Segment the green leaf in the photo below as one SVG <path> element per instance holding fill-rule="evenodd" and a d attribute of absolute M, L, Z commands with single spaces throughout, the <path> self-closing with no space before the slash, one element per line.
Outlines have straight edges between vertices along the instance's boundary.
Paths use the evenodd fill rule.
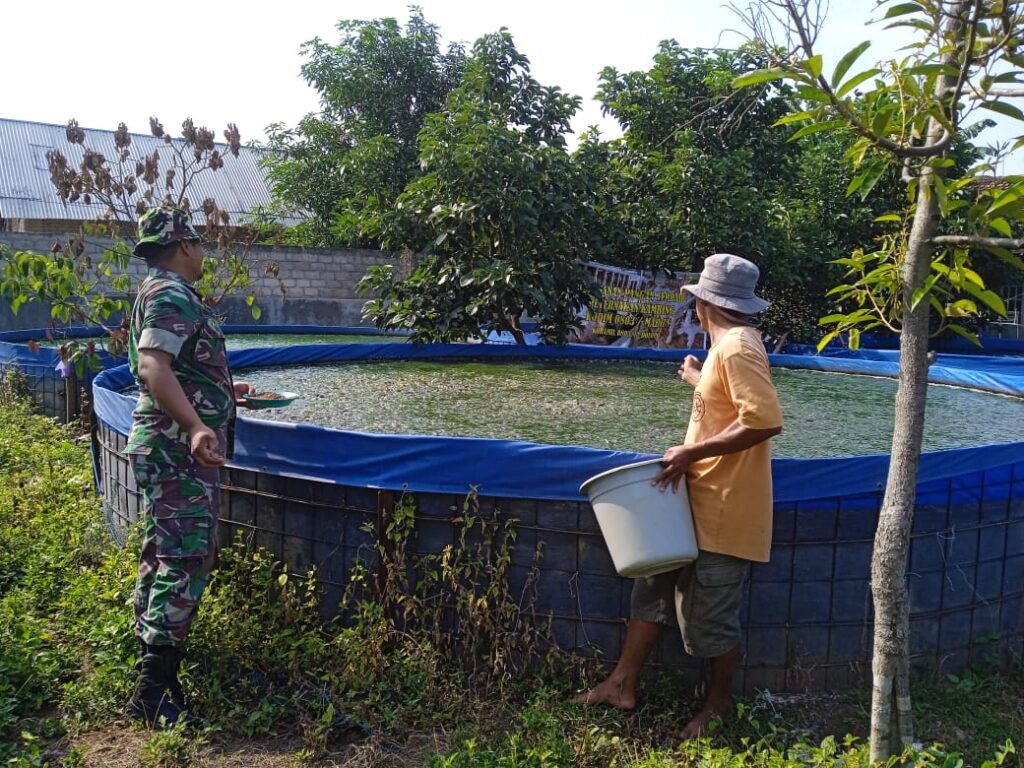
<path fill-rule="evenodd" d="M 253 319 L 258 320 L 261 318 L 262 312 L 261 308 L 257 305 L 253 305 L 251 308 L 251 312 Z"/>
<path fill-rule="evenodd" d="M 1019 84 L 1023 82 L 1020 78 L 1021 73 L 1016 71 L 1010 71 L 994 75 L 990 78 L 992 83 L 1005 84 Z"/>
<path fill-rule="evenodd" d="M 819 53 L 805 61 L 802 65 L 811 76 L 816 79 L 821 75 L 823 63 L 822 57 Z"/>
<path fill-rule="evenodd" d="M 904 77 L 901 81 L 902 84 L 907 96 L 913 101 L 920 101 L 922 95 L 921 86 L 919 86 L 917 78 L 913 77 Z"/>
<path fill-rule="evenodd" d="M 889 19 L 914 13 L 924 12 L 924 8 L 916 2 L 904 2 L 890 7 L 882 19 Z"/>
<path fill-rule="evenodd" d="M 994 246 L 986 246 L 985 250 L 989 251 L 1006 263 L 1020 270 L 1024 271 L 1024 259 L 1023 259 L 1005 248 Z"/>
<path fill-rule="evenodd" d="M 993 201 L 985 212 L 986 216 L 992 216 L 998 211 L 1019 200 L 1021 196 L 1021 184 L 1015 184 L 1007 189 L 1002 191 Z"/>
<path fill-rule="evenodd" d="M 995 101 L 993 102 L 985 102 L 981 103 L 982 107 L 1020 121 L 1024 121 L 1024 111 L 1014 105 L 1004 101 Z"/>
<path fill-rule="evenodd" d="M 868 176 L 868 171 L 860 174 L 853 179 L 848 186 L 844 194 L 848 197 L 855 193 L 863 184 Z"/>
<path fill-rule="evenodd" d="M 963 276 L 967 280 L 982 288 L 984 287 L 984 281 L 978 273 L 967 267 L 962 265 L 958 265 L 958 270 Z"/>
<path fill-rule="evenodd" d="M 853 285 L 845 284 L 843 285 L 835 286 L 827 291 L 825 295 L 828 296 L 834 295 L 855 289 Z M 832 263 L 837 263 L 841 260 L 836 260 Z"/>
<path fill-rule="evenodd" d="M 818 322 L 819 325 L 828 325 L 841 322 L 846 319 L 847 315 L 845 314 L 832 314 L 820 318 Z"/>
<path fill-rule="evenodd" d="M 838 119 L 836 120 L 822 121 L 805 126 L 794 133 L 788 140 L 794 141 L 809 135 L 820 132 L 836 130 L 847 127 L 847 121 Z"/>
<path fill-rule="evenodd" d="M 865 41 L 860 44 L 848 52 L 842 57 L 837 65 L 832 77 L 831 82 L 832 87 L 836 88 L 850 68 L 855 62 L 871 45 L 871 41 Z"/>
<path fill-rule="evenodd" d="M 1001 317 L 1005 317 L 1007 313 L 1005 305 L 1000 297 L 994 292 L 990 290 L 986 290 L 968 281 L 961 284 L 964 291 L 978 300 Z"/>
<path fill-rule="evenodd" d="M 736 89 L 747 87 L 785 78 L 789 74 L 786 70 L 779 68 L 770 68 L 753 71 L 743 74 L 733 80 L 732 87 Z"/>
<path fill-rule="evenodd" d="M 782 126 L 783 125 L 815 118 L 816 116 L 816 112 L 808 111 L 803 111 L 786 115 L 775 122 L 772 127 Z"/>
<path fill-rule="evenodd" d="M 822 352 L 835 337 L 839 334 L 840 330 L 836 329 L 827 334 L 818 342 L 817 349 L 818 353 Z"/>
<path fill-rule="evenodd" d="M 937 199 L 941 213 L 944 218 L 949 216 L 949 203 L 944 181 L 941 175 L 932 175 L 933 186 Z"/>
<path fill-rule="evenodd" d="M 894 213 L 888 213 L 876 217 L 873 221 L 877 223 L 888 222 L 901 222 L 903 218 L 899 215 Z M 851 194 L 849 188 L 847 191 L 847 195 Z"/>
<path fill-rule="evenodd" d="M 908 27 L 922 31 L 929 35 L 933 34 L 935 30 L 934 24 L 920 19 L 911 19 L 909 20 L 899 20 L 886 25 L 883 29 L 890 29 L 902 27 Z"/>
<path fill-rule="evenodd" d="M 871 126 L 872 132 L 877 136 L 883 136 L 889 133 L 889 126 L 892 116 L 896 109 L 895 105 L 887 105 L 878 111 L 872 121 Z"/>
<path fill-rule="evenodd" d="M 976 303 L 968 299 L 961 299 L 950 304 L 944 308 L 944 314 L 948 317 L 966 317 L 978 315 L 978 308 Z"/>
<path fill-rule="evenodd" d="M 884 174 L 886 170 L 887 166 L 884 160 L 879 159 L 866 169 L 864 174 L 865 178 L 863 183 L 859 188 L 861 201 L 865 200 L 873 188 Z"/>
<path fill-rule="evenodd" d="M 878 75 L 881 70 L 877 68 L 873 68 L 862 72 L 852 77 L 843 84 L 836 92 L 836 97 L 840 99 L 844 98 L 847 94 L 863 82 Z"/>
<path fill-rule="evenodd" d="M 952 135 L 956 135 L 960 130 L 951 123 L 941 104 L 933 102 L 927 111 L 927 115 L 934 119 L 948 132 Z M 924 129 L 919 122 L 918 126 L 923 133 Z M 926 86 L 930 90 L 934 87 L 931 85 Z M 923 121 L 924 115 L 917 116 Z"/>
<path fill-rule="evenodd" d="M 848 345 L 851 350 L 855 350 L 859 349 L 860 343 L 860 330 L 856 328 L 852 328 L 849 330 Z"/>
<path fill-rule="evenodd" d="M 996 231 L 1000 234 L 1008 238 L 1012 238 L 1013 234 L 1012 229 L 1006 219 L 1000 217 L 996 217 L 988 222 L 990 228 Z"/>
<path fill-rule="evenodd" d="M 954 77 L 959 76 L 959 70 L 949 65 L 936 63 L 928 63 L 912 66 L 907 68 L 902 72 L 906 75 L 914 76 L 925 75 L 938 75 L 945 74 Z"/>
<path fill-rule="evenodd" d="M 966 339 L 979 347 L 982 347 L 980 340 L 977 335 L 971 332 L 959 325 L 955 324 L 948 324 L 947 329 Z"/>
<path fill-rule="evenodd" d="M 819 87 L 805 84 L 799 84 L 796 89 L 799 98 L 809 101 L 817 102 L 823 104 L 829 104 L 831 100 L 828 94 Z"/>
<path fill-rule="evenodd" d="M 861 165 L 868 150 L 871 146 L 870 141 L 861 136 L 850 148 L 846 150 L 845 155 L 849 160 L 854 170 L 858 169 Z"/>
<path fill-rule="evenodd" d="M 936 282 L 942 277 L 938 274 L 932 274 L 925 280 L 924 284 L 918 287 L 913 294 L 910 308 L 915 309 L 919 305 L 920 301 L 929 295 Z"/>

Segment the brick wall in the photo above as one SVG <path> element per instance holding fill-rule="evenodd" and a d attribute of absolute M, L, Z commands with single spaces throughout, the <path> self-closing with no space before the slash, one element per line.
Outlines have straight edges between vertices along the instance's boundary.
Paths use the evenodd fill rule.
<path fill-rule="evenodd" d="M 401 255 L 373 250 L 335 250 L 293 247 L 257 247 L 252 250 L 251 290 L 255 293 L 263 313 L 259 323 L 267 324 L 361 325 L 361 309 L 366 299 L 355 294 L 355 285 L 366 273 L 370 266 L 380 264 L 402 264 Z M 33 305 L 25 305 L 15 317 L 4 301 L 0 309 L 0 331 L 45 326 L 49 320 L 49 310 Z M 15 250 L 47 252 L 61 236 L 49 233 L 0 232 L 0 242 L 6 242 Z M 224 302 L 229 323 L 254 323 L 243 298 L 235 298 Z M 87 251 L 98 255 L 109 242 L 98 238 L 86 242 Z M 272 261 L 279 265 L 279 280 L 265 276 L 265 266 Z M 133 260 L 130 273 L 139 276 L 144 274 L 144 262 Z M 283 298 L 280 289 L 281 283 L 286 290 Z"/>

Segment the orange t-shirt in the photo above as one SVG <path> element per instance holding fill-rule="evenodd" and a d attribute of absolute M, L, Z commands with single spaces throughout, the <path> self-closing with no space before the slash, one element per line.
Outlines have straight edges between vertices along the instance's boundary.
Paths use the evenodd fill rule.
<path fill-rule="evenodd" d="M 699 549 L 762 562 L 769 560 L 772 530 L 772 488 L 769 439 L 744 451 L 695 461 L 687 470 L 687 486 Z M 708 353 L 694 395 L 692 413 L 685 440 L 686 444 L 698 443 L 719 434 L 737 419 L 745 428 L 768 429 L 782 426 L 782 415 L 776 390 L 771 379 L 769 362 L 759 332 L 751 327 L 733 327 L 717 340 Z"/>

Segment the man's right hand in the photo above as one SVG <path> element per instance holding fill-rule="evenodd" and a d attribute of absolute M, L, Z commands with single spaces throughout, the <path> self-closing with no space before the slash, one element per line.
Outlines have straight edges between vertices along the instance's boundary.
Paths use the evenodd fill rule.
<path fill-rule="evenodd" d="M 698 385 L 703 365 L 702 361 L 693 355 L 687 355 L 678 370 L 680 379 L 694 387 Z"/>
<path fill-rule="evenodd" d="M 680 485 L 685 478 L 687 469 L 694 460 L 693 451 L 693 445 L 679 445 L 668 448 L 662 458 L 663 470 L 651 481 L 653 485 L 657 485 L 663 493 L 670 485 L 673 491 L 678 493 Z"/>
<path fill-rule="evenodd" d="M 218 467 L 224 464 L 225 460 L 220 451 L 219 441 L 215 432 L 205 425 L 199 425 L 190 431 L 190 447 L 193 458 L 203 467 Z"/>

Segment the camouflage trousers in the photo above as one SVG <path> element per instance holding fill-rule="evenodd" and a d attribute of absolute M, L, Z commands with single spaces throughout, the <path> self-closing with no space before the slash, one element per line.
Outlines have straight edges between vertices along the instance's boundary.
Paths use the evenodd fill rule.
<path fill-rule="evenodd" d="M 194 462 L 186 446 L 168 441 L 165 445 L 136 447 L 128 455 L 137 484 L 143 496 L 145 510 L 143 536 L 134 601 L 136 633 L 143 642 L 152 645 L 184 645 L 201 598 L 209 581 L 216 559 L 216 532 L 219 515 L 220 488 L 219 469 L 203 467 Z"/>

